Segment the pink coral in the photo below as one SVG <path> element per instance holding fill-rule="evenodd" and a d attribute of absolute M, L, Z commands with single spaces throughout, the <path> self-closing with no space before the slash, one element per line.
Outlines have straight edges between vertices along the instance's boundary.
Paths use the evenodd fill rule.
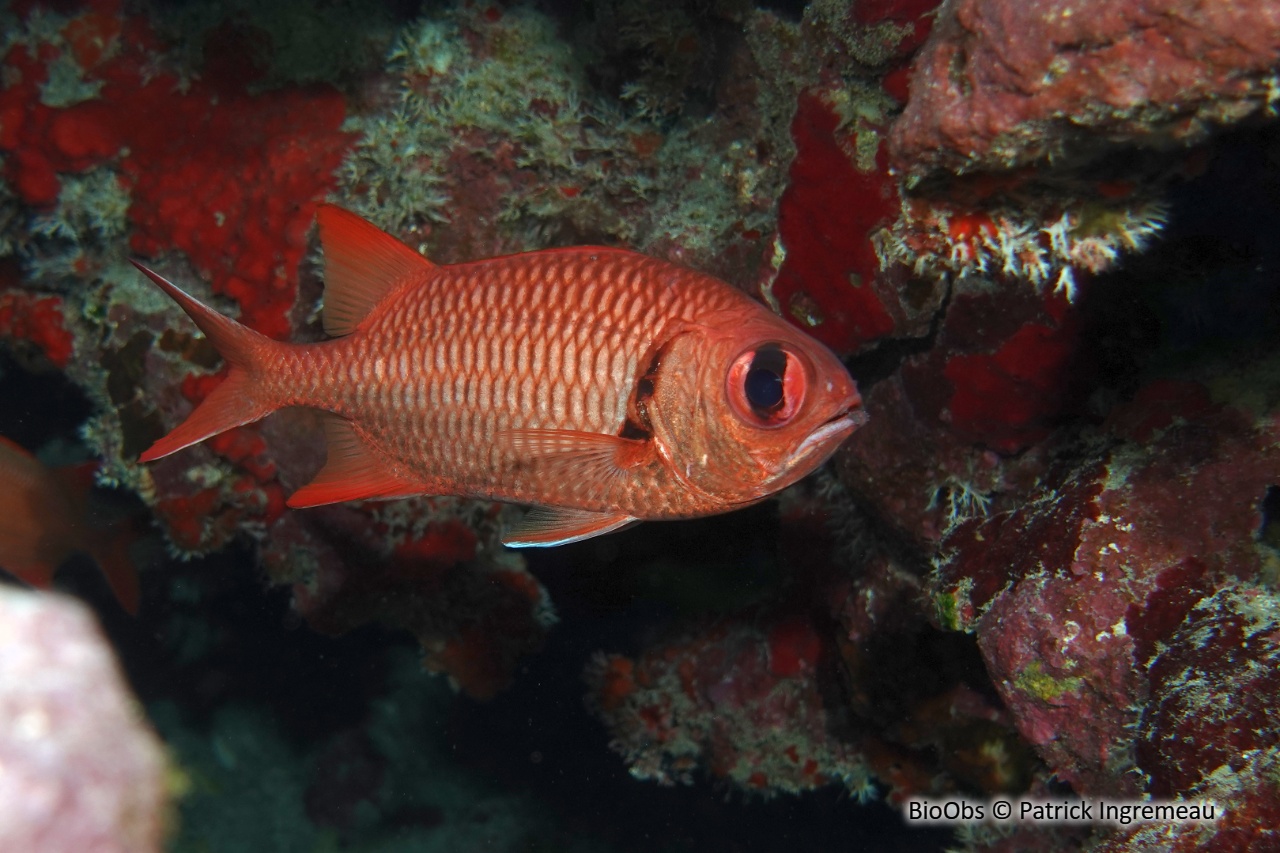
<path fill-rule="evenodd" d="M 116 662 L 87 608 L 69 599 L 45 593 L 27 593 L 0 586 L 0 850 L 51 853 L 142 853 L 162 850 L 167 797 L 167 767 L 160 741 L 142 722 Z"/>

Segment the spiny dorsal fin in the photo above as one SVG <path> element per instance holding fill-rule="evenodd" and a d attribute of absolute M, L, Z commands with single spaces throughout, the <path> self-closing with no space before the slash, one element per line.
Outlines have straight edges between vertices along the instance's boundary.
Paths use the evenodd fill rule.
<path fill-rule="evenodd" d="M 325 284 L 323 322 L 325 332 L 333 337 L 351 333 L 377 304 L 411 277 L 435 268 L 431 262 L 403 243 L 352 212 L 325 203 L 318 208 L 317 217 L 325 263 Z"/>

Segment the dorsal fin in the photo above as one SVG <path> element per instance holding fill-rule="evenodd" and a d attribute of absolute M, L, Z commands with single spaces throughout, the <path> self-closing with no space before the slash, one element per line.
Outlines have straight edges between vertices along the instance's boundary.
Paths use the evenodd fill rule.
<path fill-rule="evenodd" d="M 323 324 L 326 333 L 332 336 L 343 336 L 353 331 L 375 306 L 412 276 L 434 268 L 434 264 L 405 244 L 352 212 L 330 204 L 323 204 L 318 208 L 317 217 L 325 264 L 325 282 Z"/>

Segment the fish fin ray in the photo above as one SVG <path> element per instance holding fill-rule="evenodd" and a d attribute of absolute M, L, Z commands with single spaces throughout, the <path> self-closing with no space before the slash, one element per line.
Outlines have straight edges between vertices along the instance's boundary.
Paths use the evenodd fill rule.
<path fill-rule="evenodd" d="M 642 464 L 650 458 L 651 444 L 647 441 L 584 431 L 540 429 L 515 429 L 498 432 L 496 439 L 506 444 L 519 464 L 536 464 L 542 472 L 555 477 L 569 478 L 579 482 L 599 483 L 602 494 L 630 469 Z"/>
<path fill-rule="evenodd" d="M 140 455 L 139 462 L 151 462 L 169 455 L 232 428 L 257 421 L 271 412 L 274 407 L 257 403 L 250 391 L 250 374 L 234 366 L 225 378 L 195 409 L 184 421 Z"/>
<path fill-rule="evenodd" d="M 434 264 L 402 242 L 354 213 L 333 205 L 326 204 L 319 207 L 317 217 L 323 251 L 325 288 L 322 319 L 325 332 L 332 336 L 342 336 L 353 332 L 376 306 L 412 276 L 434 268 Z"/>
<path fill-rule="evenodd" d="M 609 513 L 567 508 L 535 507 L 528 512 L 523 519 L 510 527 L 502 534 L 502 543 L 508 547 L 551 547 L 584 540 L 625 528 L 639 522 L 638 518 L 622 513 Z"/>
<path fill-rule="evenodd" d="M 210 341 L 222 357 L 231 365 L 249 369 L 254 367 L 262 360 L 263 350 L 277 344 L 261 334 L 205 305 L 157 273 L 135 260 L 131 260 L 134 266 L 149 278 L 178 304 Z"/>
<path fill-rule="evenodd" d="M 231 367 L 226 378 L 178 427 L 156 442 L 138 458 L 143 462 L 153 461 L 232 428 L 259 420 L 277 407 L 273 404 L 261 402 L 254 392 L 257 383 L 253 378 L 259 371 L 268 350 L 281 345 L 208 307 L 141 263 L 132 260 L 134 265 L 175 301 L 206 336 Z"/>
<path fill-rule="evenodd" d="M 47 490 L 46 468 L 33 453 L 10 439 L 0 436 L 0 481 L 4 482 L 6 490 L 12 493 L 37 489 Z"/>
<path fill-rule="evenodd" d="M 352 422 L 339 415 L 326 412 L 323 422 L 326 437 L 327 455 L 326 463 L 311 482 L 294 492 L 287 500 L 287 505 L 294 508 L 304 508 L 355 500 L 386 499 L 422 494 L 423 489 L 387 470 L 386 464 L 375 456 L 368 444 L 358 435 Z"/>
<path fill-rule="evenodd" d="M 137 615 L 140 602 L 140 584 L 137 570 L 130 554 L 130 546 L 141 536 L 131 525 L 122 523 L 112 530 L 104 532 L 96 542 L 92 543 L 89 552 L 122 608 L 133 617 Z"/>

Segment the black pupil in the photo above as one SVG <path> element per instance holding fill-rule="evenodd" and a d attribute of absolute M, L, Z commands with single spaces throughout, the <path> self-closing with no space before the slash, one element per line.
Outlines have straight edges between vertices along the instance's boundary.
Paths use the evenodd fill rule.
<path fill-rule="evenodd" d="M 747 400 L 752 408 L 760 412 L 769 412 L 779 407 L 783 399 L 783 378 L 786 366 L 786 354 L 778 347 L 766 347 L 757 351 L 745 376 L 744 389 Z"/>

